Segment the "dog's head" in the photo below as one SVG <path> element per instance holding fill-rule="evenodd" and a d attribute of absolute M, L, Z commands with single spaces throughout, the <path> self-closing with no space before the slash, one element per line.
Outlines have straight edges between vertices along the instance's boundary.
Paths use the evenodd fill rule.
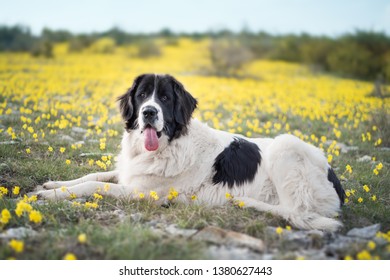
<path fill-rule="evenodd" d="M 196 99 L 192 97 L 190 93 L 185 90 L 182 84 L 173 77 L 169 75 L 145 74 L 137 77 L 129 90 L 123 95 L 118 98 L 121 113 L 126 125 L 126 130 L 129 132 L 133 130 L 138 130 L 143 135 L 145 148 L 149 151 L 154 151 L 158 149 L 159 145 L 159 139 L 163 134 L 167 137 L 169 142 L 185 134 L 192 114 L 197 105 Z"/>

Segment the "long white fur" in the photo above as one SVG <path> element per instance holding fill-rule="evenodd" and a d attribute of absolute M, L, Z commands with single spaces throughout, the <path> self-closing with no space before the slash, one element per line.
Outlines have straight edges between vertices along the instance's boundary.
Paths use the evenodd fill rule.
<path fill-rule="evenodd" d="M 304 229 L 317 229 L 329 231 L 336 231 L 342 224 L 333 218 L 339 210 L 339 199 L 333 187 L 332 183 L 327 180 L 328 165 L 325 157 L 321 150 L 291 135 L 280 135 L 274 139 L 266 138 L 251 139 L 239 136 L 258 145 L 261 151 L 262 160 L 257 173 L 253 181 L 230 189 L 220 184 L 216 185 L 212 183 L 214 160 L 233 140 L 237 135 L 213 129 L 193 118 L 188 127 L 188 134 L 180 137 L 169 143 L 167 137 L 163 133 L 159 141 L 159 148 L 152 152 L 146 151 L 143 145 L 143 136 L 139 130 L 124 133 L 121 144 L 122 149 L 119 155 L 115 171 L 90 174 L 79 179 L 65 182 L 49 182 L 43 185 L 49 190 L 39 192 L 40 196 L 52 199 L 67 199 L 69 193 L 54 190 L 63 185 L 69 187 L 68 191 L 80 196 L 93 194 L 97 189 L 105 184 L 98 181 L 111 181 L 109 194 L 116 197 L 127 196 L 135 196 L 140 192 L 147 194 L 151 191 L 157 191 L 162 204 L 169 193 L 169 188 L 174 187 L 179 193 L 179 201 L 186 203 L 199 203 L 210 206 L 218 206 L 227 202 L 225 195 L 228 191 L 236 200 L 244 201 L 245 207 L 252 207 L 260 211 L 270 212 L 283 217 L 296 227 Z M 196 195 L 197 199 L 192 202 L 191 195 Z"/>

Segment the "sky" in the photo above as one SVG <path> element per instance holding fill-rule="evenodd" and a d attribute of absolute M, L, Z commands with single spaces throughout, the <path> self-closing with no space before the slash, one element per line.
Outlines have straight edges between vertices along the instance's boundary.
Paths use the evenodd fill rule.
<path fill-rule="evenodd" d="M 275 34 L 298 33 L 304 32 L 314 35 L 338 36 L 358 29 L 385 32 L 390 35 L 390 0 L 191 0 L 126 0 L 67 0 L 63 1 L 45 0 L 0 0 L 0 25 L 10 25 L 21 24 L 29 27 L 34 34 L 39 34 L 44 27 L 56 30 L 63 29 L 77 33 L 105 31 L 113 27 L 118 27 L 129 32 L 141 32 L 145 33 L 159 31 L 164 28 L 177 32 L 191 32 L 214 31 L 225 29 L 239 31 L 245 28 L 255 32 L 264 31 Z"/>

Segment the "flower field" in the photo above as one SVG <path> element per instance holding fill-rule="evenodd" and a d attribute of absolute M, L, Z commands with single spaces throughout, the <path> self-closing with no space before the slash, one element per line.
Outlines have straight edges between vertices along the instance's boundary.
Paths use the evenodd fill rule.
<path fill-rule="evenodd" d="M 211 67 L 208 40 L 181 39 L 174 45 L 158 40 L 162 53 L 159 57 L 139 58 L 132 47 L 117 47 L 113 54 L 102 54 L 87 50 L 80 53 L 68 53 L 66 44 L 55 45 L 54 58 L 34 58 L 24 53 L 0 53 L 0 235 L 9 229 L 21 227 L 33 231 L 34 236 L 0 240 L 0 259 L 91 259 L 102 258 L 115 259 L 202 258 L 202 244 L 182 239 L 161 238 L 152 233 L 144 223 L 161 217 L 184 228 L 201 228 L 207 225 L 216 225 L 262 238 L 266 235 L 264 227 L 269 224 L 277 227 L 279 235 L 290 226 L 278 218 L 230 204 L 215 212 L 198 206 L 174 205 L 168 209 L 155 206 L 151 201 L 159 199 L 158 193 L 139 194 L 139 200 L 115 200 L 104 196 L 105 190 L 97 190 L 94 196 L 85 201 L 70 194 L 70 202 L 44 202 L 26 194 L 47 180 L 69 180 L 91 172 L 113 169 L 123 127 L 115 99 L 130 87 L 134 78 L 141 73 L 168 73 L 176 77 L 200 101 L 195 116 L 215 128 L 243 134 L 249 137 L 272 137 L 282 133 L 291 133 L 323 150 L 345 188 L 347 196 L 340 218 L 345 226 L 341 231 L 381 223 L 381 231 L 375 240 L 368 241 L 367 246 L 351 246 L 350 250 L 340 254 L 339 258 L 352 259 L 369 259 L 390 258 L 390 185 L 389 172 L 390 160 L 389 105 L 386 97 L 375 94 L 373 83 L 349 79 L 313 72 L 305 66 L 279 61 L 258 60 L 250 62 L 241 70 L 240 78 L 205 75 Z M 141 222 L 129 218 L 133 213 L 142 213 Z M 126 222 L 119 222 L 115 211 L 122 213 Z M 174 200 L 178 194 L 172 187 L 170 200 Z"/>

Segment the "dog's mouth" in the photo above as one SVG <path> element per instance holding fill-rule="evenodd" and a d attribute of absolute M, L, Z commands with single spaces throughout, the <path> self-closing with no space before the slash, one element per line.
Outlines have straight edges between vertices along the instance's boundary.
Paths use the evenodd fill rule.
<path fill-rule="evenodd" d="M 161 137 L 162 133 L 161 131 L 157 131 L 156 128 L 148 124 L 148 125 L 145 126 L 142 132 L 144 135 L 144 145 L 147 151 L 154 151 L 158 149 L 159 145 L 159 143 L 158 139 Z"/>

